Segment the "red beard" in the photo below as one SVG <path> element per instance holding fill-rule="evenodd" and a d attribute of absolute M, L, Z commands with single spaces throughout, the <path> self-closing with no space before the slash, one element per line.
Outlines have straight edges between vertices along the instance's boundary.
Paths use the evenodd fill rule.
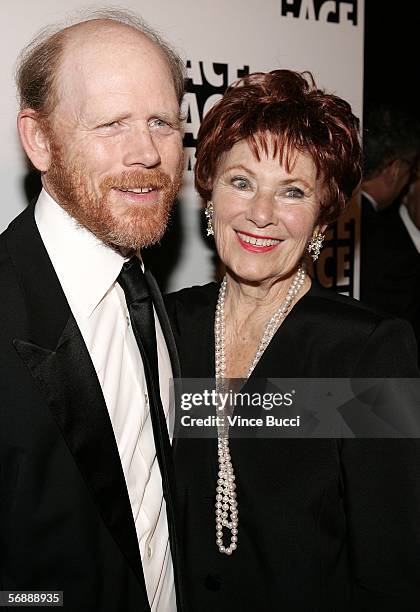
<path fill-rule="evenodd" d="M 52 195 L 62 207 L 81 225 L 93 233 L 99 240 L 113 247 L 134 250 L 154 244 L 162 238 L 167 226 L 172 206 L 182 182 L 183 162 L 182 157 L 173 180 L 164 172 L 155 168 L 148 170 L 135 170 L 105 177 L 99 184 L 99 195 L 90 189 L 83 167 L 76 164 L 70 165 L 64 161 L 60 145 L 53 138 L 51 154 L 51 166 L 45 176 Z M 111 195 L 115 189 L 140 188 L 151 186 L 159 191 L 158 201 L 131 205 L 122 203 L 117 211 L 111 202 Z"/>

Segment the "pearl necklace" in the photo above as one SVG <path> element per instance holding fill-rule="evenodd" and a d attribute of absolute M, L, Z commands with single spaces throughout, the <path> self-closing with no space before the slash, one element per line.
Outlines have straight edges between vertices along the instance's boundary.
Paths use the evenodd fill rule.
<path fill-rule="evenodd" d="M 224 415 L 220 418 L 221 424 L 218 428 L 218 459 L 219 467 L 216 491 L 216 541 L 219 551 L 223 554 L 230 555 L 237 548 L 238 534 L 238 507 L 236 496 L 235 476 L 230 455 L 228 426 Z M 247 376 L 250 376 L 258 362 L 277 330 L 281 321 L 286 315 L 291 305 L 303 286 L 307 274 L 301 265 L 295 275 L 284 300 L 280 307 L 274 313 L 266 325 L 253 360 L 249 367 Z M 225 318 L 224 314 L 227 280 L 225 275 L 220 288 L 216 307 L 215 326 L 215 363 L 216 393 L 222 392 L 225 385 Z M 223 531 L 225 527 L 230 533 L 230 542 L 229 546 L 224 546 Z"/>

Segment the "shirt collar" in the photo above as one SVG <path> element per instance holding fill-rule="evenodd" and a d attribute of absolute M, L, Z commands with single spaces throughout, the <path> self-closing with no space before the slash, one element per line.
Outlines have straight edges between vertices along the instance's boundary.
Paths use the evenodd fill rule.
<path fill-rule="evenodd" d="M 91 315 L 114 284 L 126 259 L 122 255 L 103 243 L 88 230 L 77 223 L 43 188 L 35 207 L 35 218 L 38 229 L 59 280 L 73 313 L 87 317 Z"/>
<path fill-rule="evenodd" d="M 378 204 L 374 198 L 368 193 L 367 192 L 362 190 L 361 192 L 364 197 L 370 202 L 374 210 L 377 211 L 378 209 Z"/>
<path fill-rule="evenodd" d="M 420 231 L 412 220 L 408 211 L 407 207 L 402 203 L 399 208 L 399 213 L 408 233 L 412 240 L 417 251 L 420 252 Z"/>

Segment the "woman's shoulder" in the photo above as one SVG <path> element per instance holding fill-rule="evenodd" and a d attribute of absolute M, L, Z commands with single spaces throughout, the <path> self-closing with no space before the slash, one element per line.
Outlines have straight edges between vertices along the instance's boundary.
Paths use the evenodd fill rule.
<path fill-rule="evenodd" d="M 401 376 L 418 376 L 416 364 L 417 356 L 417 349 L 414 334 L 411 326 L 408 322 L 374 310 L 355 299 L 342 295 L 313 283 L 311 288 L 302 301 L 300 312 L 300 333 L 307 339 L 311 338 L 314 344 L 324 349 L 328 353 L 336 355 L 339 364 L 350 357 L 359 372 L 373 372 L 369 375 L 386 376 L 393 372 L 396 377 L 398 371 Z M 376 365 L 374 369 L 370 368 L 372 364 Z"/>
<path fill-rule="evenodd" d="M 313 280 L 311 288 L 305 297 L 304 306 L 303 310 L 308 316 L 321 317 L 333 325 L 335 324 L 357 326 L 367 331 L 372 330 L 384 320 L 391 320 L 388 315 L 379 312 L 365 305 L 356 299 L 339 293 L 334 290 L 323 287 Z"/>
<path fill-rule="evenodd" d="M 180 316 L 189 318 L 202 316 L 207 312 L 214 314 L 214 310 L 216 305 L 218 295 L 219 283 L 212 282 L 205 285 L 188 287 L 165 295 L 164 298 L 169 317 L 173 320 Z"/>
<path fill-rule="evenodd" d="M 317 322 L 321 333 L 328 333 L 337 337 L 348 337 L 355 341 L 370 337 L 378 329 L 385 330 L 389 333 L 413 336 L 413 331 L 411 326 L 407 321 L 373 309 L 354 298 L 340 294 L 334 290 L 323 287 L 314 281 L 310 290 L 302 302 L 302 315 L 315 330 Z"/>
<path fill-rule="evenodd" d="M 216 282 L 211 282 L 204 285 L 197 285 L 184 288 L 177 291 L 166 294 L 163 299 L 169 303 L 188 303 L 192 301 L 199 303 L 202 302 L 206 302 L 214 296 L 217 298 L 218 290 L 220 285 Z"/>
<path fill-rule="evenodd" d="M 165 303 L 172 306 L 175 305 L 181 305 L 195 307 L 208 306 L 209 302 L 217 300 L 219 284 L 215 282 L 211 282 L 204 285 L 198 285 L 189 287 L 173 292 L 169 293 L 164 296 Z"/>

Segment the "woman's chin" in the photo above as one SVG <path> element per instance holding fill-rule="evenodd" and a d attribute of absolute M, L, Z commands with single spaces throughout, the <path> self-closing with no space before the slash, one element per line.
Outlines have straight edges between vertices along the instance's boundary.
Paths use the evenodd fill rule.
<path fill-rule="evenodd" d="M 295 268 L 273 271 L 271 272 L 266 269 L 265 270 L 242 266 L 233 267 L 231 268 L 227 267 L 228 276 L 232 277 L 237 282 L 256 285 L 261 284 L 274 283 L 283 280 L 287 280 L 297 271 L 298 263 Z"/>
<path fill-rule="evenodd" d="M 278 275 L 271 275 L 267 274 L 267 271 L 264 272 L 260 270 L 238 268 L 236 269 L 228 269 L 228 275 L 232 277 L 236 282 L 247 284 L 255 284 L 253 285 L 263 284 L 270 281 L 275 281 Z"/>

